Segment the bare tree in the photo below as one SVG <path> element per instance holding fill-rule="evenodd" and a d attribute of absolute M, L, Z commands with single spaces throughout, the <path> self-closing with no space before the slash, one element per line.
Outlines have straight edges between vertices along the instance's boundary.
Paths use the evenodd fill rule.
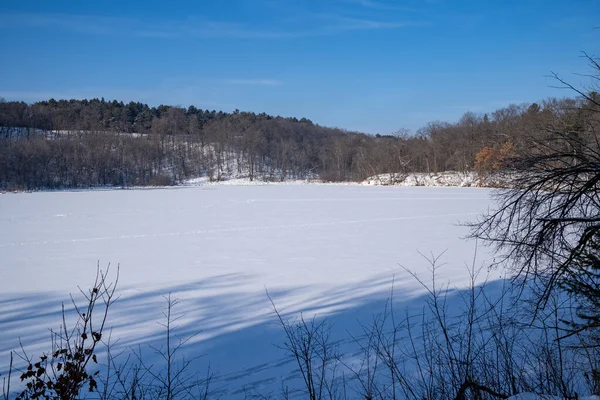
<path fill-rule="evenodd" d="M 168 400 L 198 398 L 198 393 L 203 393 L 202 398 L 208 397 L 209 386 L 212 378 L 209 368 L 206 380 L 200 379 L 198 374 L 191 371 L 190 365 L 201 356 L 194 356 L 188 357 L 181 353 L 185 345 L 197 335 L 193 334 L 185 337 L 176 337 L 177 322 L 186 316 L 183 314 L 175 314 L 174 309 L 180 302 L 169 294 L 165 297 L 166 305 L 163 311 L 163 322 L 159 322 L 160 326 L 164 328 L 164 341 L 161 346 L 149 345 L 162 362 L 157 365 L 148 365 L 143 356 L 141 351 L 133 352 L 141 368 L 136 365 L 133 368 L 132 380 L 129 384 L 140 382 L 142 377 L 150 378 L 151 384 L 143 381 L 138 385 L 141 389 L 152 392 L 154 396 Z"/>
<path fill-rule="evenodd" d="M 287 320 L 276 307 L 274 302 L 267 292 L 274 313 L 281 327 L 285 333 L 285 341 L 282 347 L 294 357 L 304 384 L 304 389 L 310 400 L 337 399 L 336 368 L 338 364 L 338 356 L 330 337 L 330 331 L 325 320 L 317 321 L 315 317 L 307 321 L 302 315 L 297 320 Z"/>
<path fill-rule="evenodd" d="M 578 329 L 599 328 L 600 268 L 600 100 L 597 93 L 600 76 L 600 66 L 597 59 L 584 55 L 590 64 L 592 87 L 578 89 L 554 74 L 561 86 L 575 91 L 581 97 L 575 102 L 564 103 L 554 113 L 557 117 L 549 124 L 529 133 L 527 149 L 504 161 L 504 167 L 510 173 L 513 189 L 496 191 L 495 198 L 498 206 L 472 225 L 472 235 L 494 245 L 503 257 L 511 266 L 523 283 L 534 282 L 540 291 L 538 310 L 546 304 L 554 288 L 558 286 L 578 297 L 583 305 L 588 305 L 587 315 L 582 314 L 573 322 Z"/>

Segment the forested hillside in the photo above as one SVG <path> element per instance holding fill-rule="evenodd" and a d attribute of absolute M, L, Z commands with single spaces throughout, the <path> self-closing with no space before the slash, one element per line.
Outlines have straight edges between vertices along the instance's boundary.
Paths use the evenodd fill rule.
<path fill-rule="evenodd" d="M 487 172 L 501 167 L 503 158 L 528 150 L 528 140 L 558 131 L 582 135 L 594 122 L 589 101 L 578 99 L 549 99 L 536 104 L 511 105 L 488 114 L 466 113 L 457 123 L 433 122 L 413 134 L 401 131 L 398 135 L 371 135 L 320 126 L 305 118 L 298 119 L 236 111 L 229 113 L 171 106 L 150 107 L 146 104 L 99 100 L 51 100 L 33 103 L 0 101 L 0 189 L 77 188 L 103 186 L 169 185 L 191 178 L 204 176 L 211 180 L 221 180 L 231 176 L 246 177 L 253 180 L 319 179 L 327 181 L 360 181 L 375 174 L 413 172 L 470 171 Z"/>

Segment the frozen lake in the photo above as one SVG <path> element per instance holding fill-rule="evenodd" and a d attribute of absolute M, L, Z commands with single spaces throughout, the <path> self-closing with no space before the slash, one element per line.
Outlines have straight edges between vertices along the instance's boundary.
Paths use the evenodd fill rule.
<path fill-rule="evenodd" d="M 7 364 L 8 351 L 17 348 L 19 337 L 35 351 L 41 348 L 32 345 L 48 338 L 47 331 L 35 326 L 58 327 L 61 301 L 94 281 L 96 266 L 120 265 L 119 299 L 108 318 L 121 347 L 151 340 L 162 332 L 156 321 L 160 320 L 165 295 L 169 293 L 181 300 L 177 311 L 186 315 L 179 323 L 181 334 L 199 333 L 189 344 L 189 350 L 202 353 L 221 382 L 242 382 L 258 390 L 283 356 L 274 345 L 282 339 L 275 324 L 265 288 L 285 313 L 303 312 L 331 316 L 338 326 L 372 314 L 389 293 L 394 278 L 395 294 L 407 304 L 423 295 L 423 289 L 404 271 L 403 266 L 428 279 L 428 263 L 419 253 L 444 254 L 439 279 L 459 288 L 468 284 L 468 268 L 474 257 L 475 243 L 461 239 L 468 231 L 458 223 L 473 219 L 490 205 L 488 189 L 431 187 L 369 187 L 349 185 L 268 185 L 260 186 L 210 186 L 158 189 L 23 193 L 0 195 L 0 368 L 2 372 Z M 477 264 L 486 263 L 487 253 L 479 247 Z M 227 361 L 235 357 L 235 365 Z"/>

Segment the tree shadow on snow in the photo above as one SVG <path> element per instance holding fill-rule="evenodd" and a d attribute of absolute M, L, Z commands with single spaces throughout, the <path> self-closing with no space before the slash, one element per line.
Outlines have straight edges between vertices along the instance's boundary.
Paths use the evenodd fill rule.
<path fill-rule="evenodd" d="M 208 367 L 214 375 L 211 384 L 214 392 L 226 398 L 240 398 L 277 393 L 281 388 L 299 377 L 294 357 L 282 348 L 286 338 L 273 310 L 270 297 L 284 318 L 294 318 L 301 314 L 308 319 L 314 316 L 319 320 L 326 318 L 333 344 L 348 357 L 360 357 L 360 350 L 355 342 L 364 336 L 364 327 L 371 324 L 374 317 L 389 309 L 392 292 L 394 312 L 403 315 L 423 315 L 428 296 L 412 277 L 394 278 L 391 273 L 377 275 L 369 280 L 342 287 L 324 288 L 320 292 L 308 287 L 276 288 L 265 290 L 248 291 L 239 288 L 248 276 L 241 274 L 229 274 L 211 277 L 193 282 L 145 290 L 128 287 L 119 288 L 120 297 L 110 309 L 105 339 L 110 335 L 114 353 L 137 351 L 142 355 L 146 364 L 160 367 L 164 361 L 154 349 L 164 349 L 165 329 L 159 323 L 164 322 L 163 311 L 167 304 L 165 297 L 180 300 L 172 312 L 177 319 L 172 332 L 175 341 L 189 339 L 178 354 L 194 360 L 189 370 L 205 376 Z M 69 297 L 52 293 L 25 294 L 17 298 L 0 295 L 0 371 L 3 377 L 7 373 L 9 352 L 20 348 L 20 340 L 30 355 L 36 357 L 49 350 L 49 328 L 60 328 L 62 314 L 60 303 L 64 303 L 67 315 L 73 317 L 73 308 Z M 447 306 L 450 313 L 460 313 L 461 295 L 465 293 L 459 289 L 449 292 Z M 499 296 L 506 284 L 503 279 L 487 283 L 485 290 L 489 296 Z M 99 352 L 99 359 L 105 359 L 105 355 Z"/>

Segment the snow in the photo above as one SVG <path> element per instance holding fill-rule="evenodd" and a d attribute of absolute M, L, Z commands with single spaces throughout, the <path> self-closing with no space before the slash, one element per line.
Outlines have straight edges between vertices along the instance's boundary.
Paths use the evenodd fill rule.
<path fill-rule="evenodd" d="M 265 181 L 259 178 L 251 181 L 244 175 L 239 176 L 231 175 L 223 175 L 222 181 L 211 181 L 206 177 L 195 178 L 184 181 L 180 186 L 198 186 L 211 185 L 215 186 L 230 185 L 238 186 L 259 185 L 300 185 L 309 183 L 315 185 L 338 185 L 395 186 L 405 186 L 412 187 L 416 186 L 441 187 L 481 187 L 485 188 L 506 187 L 506 177 L 498 175 L 488 175 L 481 177 L 475 172 L 465 172 L 447 171 L 439 173 L 391 173 L 375 175 L 368 178 L 361 182 L 324 182 L 318 179 L 304 180 L 288 180 L 273 182 Z"/>
<path fill-rule="evenodd" d="M 510 180 L 515 176 L 505 172 L 501 174 L 499 173 L 482 176 L 473 171 L 464 172 L 450 171 L 435 173 L 403 173 L 383 174 L 372 176 L 361 182 L 365 185 L 387 185 L 410 186 L 425 186 L 448 187 L 487 187 L 491 188 L 498 187 L 508 187 Z"/>
<path fill-rule="evenodd" d="M 421 254 L 444 254 L 438 279 L 460 289 L 469 283 L 468 267 L 475 253 L 475 243 L 461 239 L 468 231 L 458 223 L 472 219 L 490 205 L 489 189 L 469 188 L 336 185 L 208 185 L 193 181 L 190 186 L 164 189 L 43 192 L 0 195 L 0 273 L 3 284 L 0 291 L 0 373 L 6 369 L 9 351 L 19 348 L 19 337 L 32 353 L 47 348 L 47 327 L 59 327 L 61 302 L 69 303 L 68 294 L 93 283 L 97 265 L 119 267 L 119 298 L 108 318 L 121 347 L 154 341 L 163 331 L 159 324 L 167 293 L 181 300 L 176 312 L 186 315 L 178 325 L 181 336 L 198 333 L 186 346 L 186 353 L 203 354 L 196 367 L 202 371 L 209 361 L 219 387 L 244 387 L 260 393 L 282 387 L 279 379 L 293 369 L 293 362 L 277 346 L 284 340 L 273 316 L 265 288 L 284 314 L 328 315 L 338 331 L 361 329 L 357 321 L 368 321 L 373 314 L 381 312 L 394 280 L 395 298 L 402 307 L 422 307 L 423 289 L 404 271 L 406 266 L 427 281 L 429 264 Z M 477 264 L 485 264 L 492 257 L 479 247 Z M 501 272 L 494 270 L 491 279 L 501 278 Z"/>
<path fill-rule="evenodd" d="M 260 178 L 252 180 L 246 177 L 225 177 L 218 181 L 212 181 L 207 177 L 200 177 L 189 179 L 184 181 L 180 186 L 203 186 L 207 185 L 214 186 L 253 186 L 260 185 L 258 186 L 267 185 L 303 185 L 308 183 L 319 184 L 323 184 L 320 182 L 310 182 L 306 180 L 293 180 L 275 181 L 273 182 L 264 180 Z M 351 185 L 354 183 L 342 183 L 346 185 Z"/>
<path fill-rule="evenodd" d="M 519 393 L 519 394 L 509 397 L 508 400 L 555 400 L 555 397 L 551 396 L 544 396 L 532 393 Z"/>
<path fill-rule="evenodd" d="M 561 400 L 560 398 L 553 396 L 543 395 L 532 393 L 520 393 L 510 397 L 506 400 Z M 577 398 L 580 400 L 600 400 L 600 396 L 583 396 Z"/>
<path fill-rule="evenodd" d="M 382 174 L 367 178 L 363 183 L 366 185 L 389 185 L 412 186 L 442 186 L 465 187 L 476 187 L 481 186 L 478 176 L 475 172 L 466 172 L 462 173 L 458 172 L 449 171 L 440 173 L 410 173 L 404 174 L 400 173 L 390 174 Z"/>

